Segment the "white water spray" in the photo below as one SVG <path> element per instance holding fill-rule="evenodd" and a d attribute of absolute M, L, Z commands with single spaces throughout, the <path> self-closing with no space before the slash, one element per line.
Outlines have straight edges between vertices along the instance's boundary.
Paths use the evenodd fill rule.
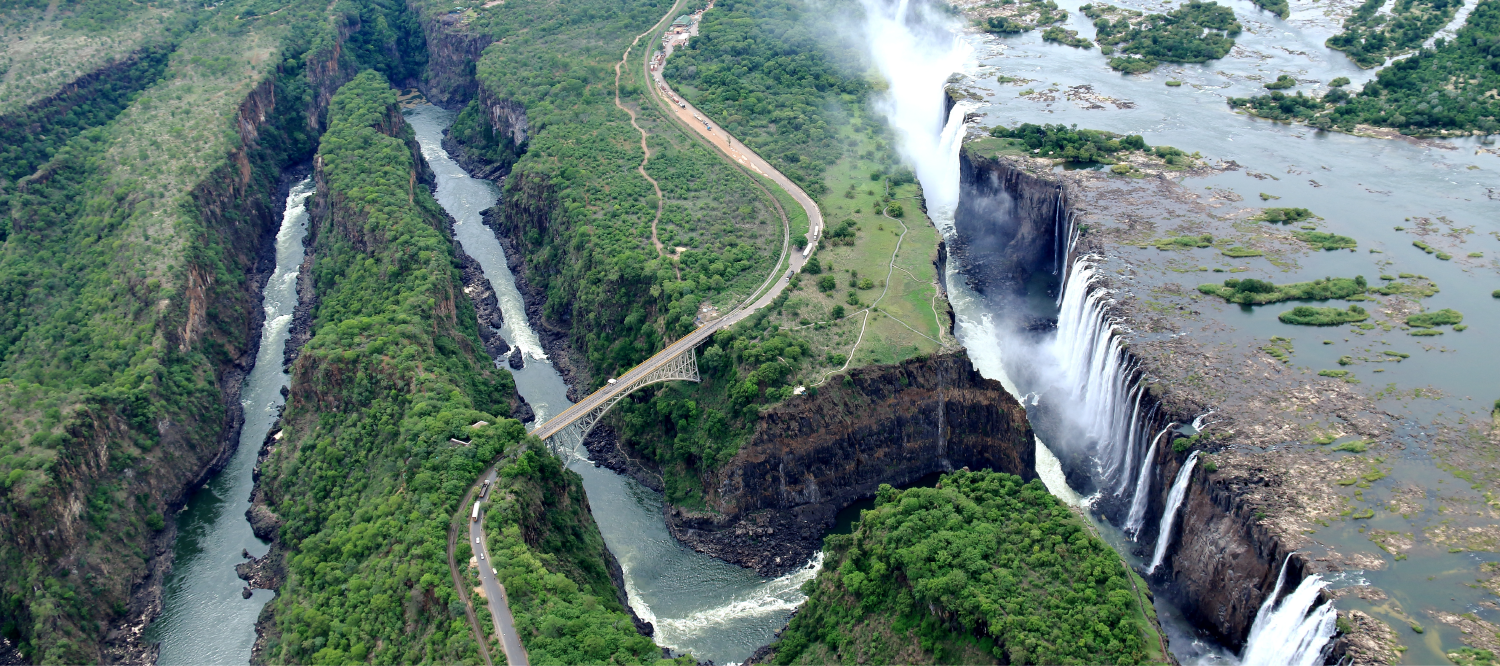
<path fill-rule="evenodd" d="M 1185 496 L 1187 484 L 1191 477 L 1193 469 L 1196 464 L 1199 453 L 1195 450 L 1185 463 L 1179 472 L 1168 495 L 1167 504 L 1160 522 L 1160 528 L 1151 563 L 1147 571 L 1148 575 L 1153 573 L 1162 562 L 1170 542 L 1177 517 L 1177 513 Z"/>
<path fill-rule="evenodd" d="M 1133 539 L 1142 528 L 1148 501 L 1150 482 L 1150 474 L 1154 469 L 1150 464 L 1155 458 L 1158 442 L 1177 423 L 1173 422 L 1164 428 L 1154 437 L 1146 454 L 1142 459 L 1133 494 L 1131 506 L 1124 531 Z"/>
<path fill-rule="evenodd" d="M 1065 412 L 1087 442 L 1092 442 L 1101 487 L 1112 487 L 1116 496 L 1128 490 L 1144 420 L 1139 418 L 1140 401 L 1145 387 L 1140 381 L 1130 381 L 1138 369 L 1123 348 L 1116 320 L 1108 315 L 1110 292 L 1095 285 L 1097 274 L 1089 256 L 1076 260 L 1069 271 L 1059 313 L 1057 331 L 1050 350 L 1054 364 L 1060 369 L 1058 385 L 1074 408 Z"/>
<path fill-rule="evenodd" d="M 875 107 L 887 120 L 896 133 L 898 150 L 906 161 L 912 165 L 922 186 L 927 206 L 951 211 L 956 207 L 959 196 L 959 154 L 963 138 L 963 110 L 958 105 L 945 114 L 946 96 L 945 87 L 950 75 L 961 71 L 971 58 L 971 48 L 960 39 L 950 20 L 933 12 L 924 4 L 901 0 L 891 3 L 880 0 L 861 0 L 864 13 L 862 43 L 890 88 L 877 101 Z"/>
<path fill-rule="evenodd" d="M 1284 585 L 1291 554 L 1284 561 L 1274 590 L 1262 604 L 1252 625 L 1241 661 L 1242 666 L 1311 666 L 1322 662 L 1322 650 L 1336 632 L 1336 609 L 1331 601 L 1315 607 L 1320 597 L 1320 592 L 1327 584 L 1317 574 L 1305 577 L 1295 590 L 1277 603 Z"/>

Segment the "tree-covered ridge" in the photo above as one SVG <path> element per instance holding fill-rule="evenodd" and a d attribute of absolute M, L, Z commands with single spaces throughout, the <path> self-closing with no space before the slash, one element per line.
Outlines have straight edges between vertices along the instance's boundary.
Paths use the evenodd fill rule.
<path fill-rule="evenodd" d="M 1395 128 L 1407 134 L 1495 133 L 1500 130 L 1500 100 L 1491 92 L 1500 88 L 1500 0 L 1481 0 L 1452 40 L 1437 39 L 1434 49 L 1423 49 L 1384 68 L 1356 95 L 1337 87 L 1320 97 L 1274 93 L 1248 98 L 1230 99 L 1229 104 L 1263 118 L 1302 121 L 1315 127 L 1352 132 L 1361 124 Z"/>
<path fill-rule="evenodd" d="M 846 75 L 841 69 L 857 66 L 857 57 L 817 28 L 813 10 L 791 0 L 722 0 L 703 16 L 699 35 L 672 55 L 663 74 L 681 94 L 771 163 L 815 198 L 826 193 L 822 172 L 843 154 L 834 126 L 850 122 L 842 104 L 861 98 L 869 86 L 864 80 Z"/>
<path fill-rule="evenodd" d="M 43 663 L 97 663 L 105 631 L 126 612 L 131 587 L 151 556 L 150 537 L 165 526 L 163 512 L 221 449 L 226 410 L 221 390 L 233 363 L 249 352 L 256 326 L 247 275 L 280 204 L 272 201 L 282 166 L 311 150 L 304 110 L 314 106 L 305 76 L 311 46 L 336 40 L 325 1 L 307 0 L 268 18 L 236 19 L 234 1 L 203 11 L 191 32 L 182 35 L 164 70 L 150 68 L 145 82 L 124 74 L 123 87 L 140 89 L 111 120 L 105 110 L 78 120 L 85 128 L 53 152 L 24 185 L 0 192 L 0 326 L 0 511 L 15 535 L 0 545 L 0 621 L 28 659 Z M 257 93 L 280 104 L 239 122 L 240 106 Z"/>
<path fill-rule="evenodd" d="M 605 564 L 610 556 L 590 514 L 581 478 L 562 464 L 534 439 L 501 469 L 485 515 L 486 540 L 493 560 L 479 565 L 494 567 L 506 593 L 519 635 L 532 664 L 653 664 L 661 661 L 661 650 L 650 639 L 639 634 L 619 599 Z"/>
<path fill-rule="evenodd" d="M 1096 39 L 1106 57 L 1116 52 L 1137 57 L 1122 56 L 1111 58 L 1109 63 L 1112 68 L 1129 73 L 1149 72 L 1160 62 L 1188 62 L 1199 63 L 1227 56 L 1242 28 L 1231 9 L 1212 2 L 1194 0 L 1163 14 L 1151 14 L 1143 16 L 1127 15 L 1114 21 L 1102 17 L 1095 19 Z"/>
<path fill-rule="evenodd" d="M 725 310 L 758 286 L 779 255 L 781 230 L 774 208 L 744 175 L 673 126 L 643 102 L 644 89 L 636 68 L 650 52 L 647 39 L 635 48 L 620 91 L 623 102 L 637 109 L 640 124 L 649 132 L 652 156 L 646 170 L 661 184 L 665 199 L 659 233 L 663 239 L 687 249 L 679 256 L 659 256 L 649 240 L 657 203 L 651 185 L 635 171 L 642 158 L 640 139 L 627 114 L 614 106 L 614 66 L 635 36 L 658 21 L 671 4 L 658 2 L 614 3 L 595 0 L 560 5 L 539 0 L 522 0 L 479 10 L 467 28 L 501 39 L 487 49 L 477 68 L 479 83 L 493 96 L 524 107 L 529 135 L 507 184 L 506 198 L 490 222 L 520 240 L 519 255 L 525 259 L 527 279 L 546 294 L 541 325 L 564 329 L 597 383 L 630 367 L 693 327 L 700 305 L 710 302 Z M 476 110 L 461 114 L 455 136 L 482 136 L 491 130 L 469 124 L 487 121 L 487 113 Z M 513 148 L 487 144 L 488 149 L 510 152 Z"/>
<path fill-rule="evenodd" d="M 1346 52 L 1360 67 L 1369 68 L 1381 65 L 1389 57 L 1420 48 L 1425 41 L 1450 22 L 1463 4 L 1462 0 L 1366 0 L 1343 22 L 1343 32 L 1329 38 L 1326 43 L 1328 47 Z M 1388 1 L 1393 3 L 1388 14 L 1379 11 Z"/>
<path fill-rule="evenodd" d="M 1135 664 L 1162 659 L 1126 569 L 1117 555 L 1041 484 L 1003 473 L 959 471 L 945 476 L 937 488 L 913 488 L 901 492 L 883 484 L 876 496 L 876 509 L 864 512 L 854 534 L 826 538 L 824 571 L 806 586 L 810 599 L 773 646 L 773 661 L 777 664 L 885 661 L 893 655 L 882 653 L 912 637 L 927 654 L 920 661 L 939 661 L 930 646 L 953 642 L 952 630 L 969 634 L 990 658 L 1002 663 L 1079 664 Z M 866 623 L 894 621 L 896 631 L 891 643 L 851 641 Z"/>
<path fill-rule="evenodd" d="M 281 517 L 288 576 L 273 605 L 276 630 L 264 646 L 271 663 L 401 662 L 406 663 L 476 663 L 479 654 L 446 566 L 446 535 L 461 498 L 487 464 L 524 437 L 524 426 L 506 417 L 514 383 L 507 372 L 494 368 L 479 341 L 474 310 L 464 294 L 448 220 L 420 178 L 413 134 L 400 118 L 394 92 L 381 74 L 367 70 L 338 90 L 330 106 L 327 130 L 317 153 L 319 197 L 314 230 L 315 335 L 306 344 L 294 368 L 283 437 L 268 458 L 261 479 L 271 509 Z"/>

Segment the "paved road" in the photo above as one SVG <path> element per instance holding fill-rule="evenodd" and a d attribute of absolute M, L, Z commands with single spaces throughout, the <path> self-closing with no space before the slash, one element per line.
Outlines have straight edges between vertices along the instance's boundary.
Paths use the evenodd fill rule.
<path fill-rule="evenodd" d="M 810 241 L 805 251 L 791 251 L 789 264 L 760 298 L 704 325 L 670 345 L 618 378 L 552 418 L 532 433 L 545 440 L 597 406 L 629 388 L 633 380 L 651 372 L 663 364 L 695 347 L 718 330 L 736 323 L 768 304 L 786 288 L 792 275 L 799 270 L 815 249 L 823 227 L 822 215 L 815 202 L 803 190 L 759 156 L 720 128 L 698 119 L 707 119 L 695 107 L 676 95 L 661 77 L 661 66 L 670 55 L 677 42 L 669 33 L 663 58 L 648 60 L 645 67 L 657 86 L 652 92 L 665 108 L 670 109 L 683 124 L 694 129 L 697 134 L 735 162 L 770 179 L 789 193 L 807 214 L 810 224 Z M 692 34 L 696 34 L 697 22 L 692 26 Z"/>
<path fill-rule="evenodd" d="M 478 563 L 481 585 L 487 599 L 496 633 L 501 637 L 501 645 L 510 666 L 529 666 L 529 659 L 515 629 L 514 620 L 509 608 L 505 590 L 496 578 L 487 543 L 483 533 L 483 515 L 481 521 L 469 521 L 468 538 L 481 559 Z M 496 479 L 496 472 L 494 466 L 485 474 L 493 486 Z"/>
<path fill-rule="evenodd" d="M 694 115 L 705 117 L 692 106 L 682 101 L 661 79 L 659 68 L 649 59 L 644 68 L 659 86 L 651 92 L 664 108 L 671 109 L 678 119 L 735 162 L 768 178 L 788 192 L 803 209 L 809 220 L 809 243 L 805 251 L 790 250 L 789 223 L 784 214 L 783 255 L 778 261 L 776 270 L 762 286 L 759 298 L 707 323 L 673 343 L 623 375 L 557 415 L 532 433 L 545 440 L 583 414 L 627 388 L 634 379 L 651 372 L 661 365 L 683 353 L 688 353 L 714 333 L 747 317 L 767 305 L 781 293 L 814 250 L 823 228 L 822 215 L 815 202 L 803 190 L 764 160 L 721 129 L 710 129 L 705 122 L 694 120 Z M 480 577 L 494 623 L 508 661 L 513 666 L 529 666 L 529 660 L 516 632 L 505 591 L 494 575 L 481 521 L 469 523 L 468 537 L 484 559 L 479 562 Z M 495 479 L 496 465 L 485 471 L 485 478 Z M 663 19 L 664 22 L 680 10 L 675 6 Z M 472 492 L 465 505 L 470 508 L 473 496 Z M 781 261 L 790 257 L 784 269 Z M 668 57 L 671 52 L 670 44 L 665 52 Z M 691 30 L 696 35 L 696 21 Z"/>

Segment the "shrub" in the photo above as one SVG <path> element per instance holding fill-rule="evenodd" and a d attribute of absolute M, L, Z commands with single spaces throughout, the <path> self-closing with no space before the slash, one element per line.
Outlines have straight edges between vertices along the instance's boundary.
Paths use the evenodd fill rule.
<path fill-rule="evenodd" d="M 1324 326 L 1330 326 L 1363 321 L 1369 318 L 1368 313 L 1362 308 L 1356 305 L 1350 305 L 1347 310 L 1340 310 L 1336 308 L 1328 307 L 1298 306 L 1292 310 L 1279 314 L 1279 320 L 1284 323 L 1295 325 Z"/>
<path fill-rule="evenodd" d="M 1348 85 L 1352 82 L 1348 77 L 1340 76 L 1332 80 L 1328 84 L 1330 88 L 1340 88 Z"/>
<path fill-rule="evenodd" d="M 1206 248 L 1212 246 L 1213 242 L 1213 236 L 1206 234 L 1198 236 L 1181 236 L 1169 238 L 1159 239 L 1153 243 L 1159 250 L 1181 249 L 1194 248 Z"/>
<path fill-rule="evenodd" d="M 1280 74 L 1275 81 L 1265 84 L 1264 88 L 1272 90 L 1280 90 L 1293 87 L 1298 84 L 1295 79 L 1285 74 Z"/>
<path fill-rule="evenodd" d="M 1024 123 L 1010 130 L 1000 125 L 990 130 L 990 135 L 997 138 L 1006 138 L 1018 141 L 1034 154 L 1042 157 L 1059 158 L 1069 162 L 1108 162 L 1110 156 L 1120 151 L 1141 150 L 1147 148 L 1143 138 L 1138 135 L 1123 136 L 1112 132 L 1085 129 L 1059 124 L 1053 125 Z"/>
<path fill-rule="evenodd" d="M 1286 224 L 1292 224 L 1318 217 L 1309 210 L 1304 208 L 1267 208 L 1258 216 L 1253 219 L 1266 222 Z M 1263 200 L 1270 195 L 1261 194 Z"/>
<path fill-rule="evenodd" d="M 1298 231 L 1292 235 L 1299 240 L 1320 247 L 1326 251 L 1330 251 L 1342 249 L 1351 249 L 1357 246 L 1357 242 L 1354 238 L 1315 231 Z"/>
<path fill-rule="evenodd" d="M 844 318 L 845 314 L 845 308 L 841 305 L 835 305 L 830 312 L 830 319 L 836 320 Z"/>
<path fill-rule="evenodd" d="M 1318 374 L 1321 376 L 1335 378 L 1343 378 L 1349 375 L 1349 370 L 1320 370 Z"/>
<path fill-rule="evenodd" d="M 1279 285 L 1256 279 L 1228 279 L 1221 285 L 1209 283 L 1198 286 L 1200 293 L 1218 296 L 1230 302 L 1251 305 L 1266 304 L 1289 300 L 1318 300 L 1345 299 L 1364 294 L 1368 286 L 1362 275 L 1355 278 L 1326 278 L 1308 282 Z"/>
<path fill-rule="evenodd" d="M 1406 320 L 1406 325 L 1418 328 L 1431 328 L 1437 326 L 1459 324 L 1463 319 L 1463 315 L 1458 311 L 1446 308 L 1436 312 L 1424 313 L 1408 316 Z"/>
<path fill-rule="evenodd" d="M 837 286 L 837 282 L 834 276 L 826 274 L 818 278 L 817 283 L 817 288 L 821 291 L 826 293 L 834 290 Z"/>

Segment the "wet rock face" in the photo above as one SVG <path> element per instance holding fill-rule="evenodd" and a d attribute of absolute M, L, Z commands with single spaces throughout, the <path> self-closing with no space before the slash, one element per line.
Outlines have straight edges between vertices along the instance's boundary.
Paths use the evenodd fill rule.
<path fill-rule="evenodd" d="M 964 151 L 960 155 L 960 201 L 954 217 L 955 233 L 948 250 L 953 260 L 958 261 L 970 286 L 993 301 L 1006 296 L 1024 296 L 1035 274 L 1060 274 L 1059 267 L 1065 263 L 1065 240 L 1058 232 L 1068 213 L 1066 191 L 1061 183 L 1032 175 L 1002 160 L 991 159 Z M 1055 296 L 1057 278 L 1052 276 L 1050 289 Z"/>
<path fill-rule="evenodd" d="M 1237 499 L 1249 490 L 1220 475 L 1211 475 L 1195 470 L 1194 482 L 1189 485 L 1175 529 L 1177 534 L 1158 575 L 1164 594 L 1174 599 L 1194 625 L 1212 632 L 1218 641 L 1237 650 L 1242 646 L 1262 602 L 1275 586 L 1280 567 L 1287 554 L 1281 543 L 1258 525 L 1253 510 Z M 1304 559 L 1295 557 L 1290 560 L 1286 586 L 1291 589 L 1306 575 Z M 1173 479 L 1187 456 L 1174 454 L 1159 467 L 1163 479 Z M 1142 542 L 1155 544 L 1155 524 L 1151 535 Z"/>
<path fill-rule="evenodd" d="M 757 570 L 761 575 L 779 575 L 805 563 L 820 546 L 824 531 L 834 523 L 836 513 L 859 499 L 871 497 L 880 484 L 909 485 L 926 475 L 965 467 L 994 469 L 1034 479 L 1034 441 L 1023 408 L 995 381 L 982 378 L 961 351 L 892 365 L 861 368 L 827 382 L 816 395 L 798 397 L 762 415 L 750 442 L 708 481 L 708 502 L 718 513 L 698 514 L 668 506 L 668 524 L 674 536 L 698 550 Z"/>

